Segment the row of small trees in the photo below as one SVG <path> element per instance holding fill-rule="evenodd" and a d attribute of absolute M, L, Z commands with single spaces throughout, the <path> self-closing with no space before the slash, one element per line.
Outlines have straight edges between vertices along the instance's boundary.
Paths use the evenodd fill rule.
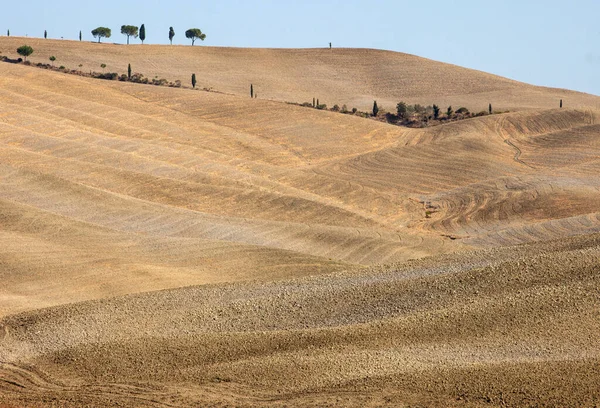
<path fill-rule="evenodd" d="M 126 35 L 127 37 L 127 44 L 129 44 L 130 37 L 138 38 L 139 37 L 143 44 L 146 37 L 146 32 L 144 24 L 139 27 L 132 25 L 121 25 L 121 34 Z M 192 47 L 197 39 L 204 41 L 207 36 L 198 28 L 191 28 L 185 31 L 185 37 L 192 40 Z M 110 38 L 112 33 L 112 29 L 105 27 L 99 27 L 91 31 L 94 38 L 98 38 L 98 42 L 100 42 L 102 38 Z M 170 26 L 168 35 L 171 45 L 175 34 L 174 28 Z M 81 31 L 80 33 L 80 41 L 81 39 Z"/>
<path fill-rule="evenodd" d="M 145 26 L 143 23 L 140 27 L 132 25 L 121 25 L 121 34 L 126 35 L 128 45 L 130 41 L 130 37 L 139 38 L 143 44 L 146 38 L 146 31 Z M 193 46 L 196 40 L 205 41 L 206 35 L 198 28 L 191 28 L 185 31 L 186 38 L 190 39 Z M 102 38 L 110 38 L 112 34 L 112 29 L 105 27 L 98 27 L 91 31 L 93 37 L 98 39 L 100 43 Z M 173 27 L 169 28 L 168 36 L 171 46 L 175 33 Z M 48 34 L 46 30 L 44 30 L 44 38 L 47 39 Z M 79 35 L 79 41 L 82 41 L 82 33 L 80 30 Z M 7 36 L 10 36 L 10 30 L 7 30 Z"/>

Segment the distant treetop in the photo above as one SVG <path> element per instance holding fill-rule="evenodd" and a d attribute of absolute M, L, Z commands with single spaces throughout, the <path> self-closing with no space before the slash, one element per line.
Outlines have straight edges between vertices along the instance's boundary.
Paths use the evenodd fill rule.
<path fill-rule="evenodd" d="M 139 37 L 138 36 L 138 28 L 137 26 L 129 25 L 122 25 L 121 28 L 121 34 L 123 34 L 127 36 L 127 44 L 129 44 L 129 39 L 131 35 L 135 38 Z"/>
<path fill-rule="evenodd" d="M 98 38 L 98 42 L 100 43 L 101 42 L 101 38 L 110 38 L 111 36 L 111 30 L 110 28 L 102 27 L 97 27 L 97 28 L 91 31 L 92 35 L 96 38 Z"/>
<path fill-rule="evenodd" d="M 190 28 L 192 29 L 188 29 L 185 33 L 187 39 L 188 38 L 192 40 L 192 47 L 194 44 L 196 39 L 199 39 L 203 41 L 205 40 L 206 36 L 200 29 L 196 28 Z"/>

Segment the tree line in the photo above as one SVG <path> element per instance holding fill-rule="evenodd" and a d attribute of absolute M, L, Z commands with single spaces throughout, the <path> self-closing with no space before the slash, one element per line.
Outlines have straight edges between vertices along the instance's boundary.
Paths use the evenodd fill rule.
<path fill-rule="evenodd" d="M 145 26 L 143 23 L 140 27 L 132 25 L 121 25 L 121 33 L 127 37 L 127 45 L 130 41 L 130 37 L 139 38 L 143 44 L 146 38 L 146 31 Z M 198 28 L 189 28 L 185 33 L 186 38 L 190 39 L 192 46 L 194 45 L 196 40 L 204 41 L 207 35 Z M 98 27 L 91 31 L 94 38 L 97 38 L 100 44 L 102 38 L 110 38 L 112 34 L 112 29 L 105 27 Z M 169 27 L 168 36 L 171 46 L 175 33 L 173 27 Z M 81 31 L 80 33 L 80 42 L 81 40 Z"/>
<path fill-rule="evenodd" d="M 121 25 L 121 33 L 127 37 L 127 44 L 129 44 L 131 37 L 140 39 L 143 45 L 146 38 L 146 32 L 145 25 L 141 23 L 141 26 L 129 25 Z M 192 47 L 197 39 L 203 41 L 206 39 L 206 34 L 202 32 L 199 28 L 190 28 L 184 32 L 186 37 L 191 40 Z M 106 27 L 100 26 L 91 31 L 92 36 L 98 40 L 99 44 L 102 38 L 110 38 L 112 34 L 112 30 Z M 168 36 L 171 46 L 175 35 L 174 27 L 169 27 Z M 43 36 L 46 40 L 48 36 L 47 30 L 44 30 Z M 83 39 L 82 31 L 79 31 L 79 42 Z M 10 36 L 10 30 L 7 30 L 7 36 Z"/>

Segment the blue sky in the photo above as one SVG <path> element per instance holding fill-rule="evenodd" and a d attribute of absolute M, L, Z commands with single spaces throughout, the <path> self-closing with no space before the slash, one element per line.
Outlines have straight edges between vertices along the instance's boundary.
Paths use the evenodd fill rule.
<path fill-rule="evenodd" d="M 302 0 L 234 0 L 202 1 L 174 0 L 167 2 L 155 0 L 105 0 L 97 2 L 57 0 L 7 0 L 0 15 L 0 34 L 5 35 L 8 28 L 14 36 L 42 36 L 45 28 L 51 38 L 75 39 L 81 29 L 86 40 L 93 40 L 89 31 L 98 26 L 107 26 L 113 30 L 111 42 L 126 42 L 125 37 L 119 33 L 122 24 L 145 25 L 148 43 L 168 44 L 168 27 L 173 26 L 176 33 L 174 44 L 188 44 L 183 31 L 196 26 L 208 34 L 204 45 L 247 47 L 281 47 L 286 48 L 326 46 L 331 40 L 334 46 L 378 48 L 404 52 L 480 70 L 539 85 L 567 88 L 600 95 L 600 77 L 596 74 L 600 68 L 600 0 L 546 0 L 414 1 Z"/>

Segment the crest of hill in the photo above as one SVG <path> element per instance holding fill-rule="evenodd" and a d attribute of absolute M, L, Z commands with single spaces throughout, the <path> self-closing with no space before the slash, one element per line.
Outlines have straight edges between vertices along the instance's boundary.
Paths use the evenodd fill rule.
<path fill-rule="evenodd" d="M 449 106 L 464 106 L 473 111 L 487 110 L 489 102 L 498 110 L 514 110 L 557 107 L 561 98 L 571 108 L 598 107 L 598 97 L 566 90 L 533 86 L 486 73 L 396 52 L 368 49 L 261 49 L 194 46 L 128 45 L 12 37 L 0 37 L 0 53 L 16 59 L 16 48 L 26 43 L 36 50 L 29 59 L 34 63 L 47 63 L 50 56 L 56 56 L 56 64 L 71 69 L 101 71 L 100 64 L 106 64 L 106 72 L 126 73 L 129 63 L 134 70 L 150 78 L 158 77 L 189 84 L 192 72 L 196 74 L 199 88 L 211 88 L 218 91 L 240 95 L 247 95 L 252 83 L 259 98 L 293 102 L 312 101 L 313 97 L 330 106 L 336 104 L 368 110 L 376 99 L 380 105 L 392 111 L 399 101 L 415 104 Z"/>

